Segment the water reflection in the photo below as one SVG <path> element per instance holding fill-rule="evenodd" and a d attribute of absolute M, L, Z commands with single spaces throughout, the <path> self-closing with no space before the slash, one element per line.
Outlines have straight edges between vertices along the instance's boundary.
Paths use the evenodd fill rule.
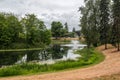
<path fill-rule="evenodd" d="M 10 65 L 16 63 L 16 61 L 20 60 L 24 55 L 24 53 L 18 52 L 0 52 L 0 67 L 6 65 Z"/>
<path fill-rule="evenodd" d="M 70 48 L 67 52 L 67 56 L 64 56 L 64 59 L 67 60 L 68 59 L 77 60 L 77 57 L 82 57 L 80 55 L 76 54 L 74 54 L 74 51 L 78 49 L 82 49 L 87 46 L 83 44 L 78 43 L 80 42 L 76 40 L 72 40 L 70 44 L 60 45 L 63 46 L 70 47 Z"/>
<path fill-rule="evenodd" d="M 75 51 L 75 50 L 79 48 L 80 49 L 84 48 L 86 45 L 79 44 L 79 42 L 75 40 L 71 41 L 71 44 L 61 45 L 56 44 L 49 47 L 49 48 L 42 50 L 36 50 L 38 51 L 34 50 L 32 51 L 16 52 L 0 52 L 0 67 L 6 65 L 4 66 L 9 65 L 24 63 L 29 62 L 33 62 L 37 63 L 35 62 L 42 64 L 47 64 L 45 63 L 50 64 L 52 64 L 56 62 L 57 61 L 72 59 L 74 60 L 78 59 L 76 58 L 81 56 L 77 54 L 72 53 Z"/>

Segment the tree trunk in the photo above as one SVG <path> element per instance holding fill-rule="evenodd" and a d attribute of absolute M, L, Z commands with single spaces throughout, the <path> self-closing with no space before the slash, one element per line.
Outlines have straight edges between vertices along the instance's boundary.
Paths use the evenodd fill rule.
<path fill-rule="evenodd" d="M 118 40 L 118 51 L 120 51 L 120 47 L 119 42 Z"/>
<path fill-rule="evenodd" d="M 108 40 L 107 42 L 107 37 L 106 35 L 105 45 L 105 49 L 107 49 L 107 44 Z"/>
<path fill-rule="evenodd" d="M 107 49 L 107 44 L 105 42 L 105 49 Z"/>

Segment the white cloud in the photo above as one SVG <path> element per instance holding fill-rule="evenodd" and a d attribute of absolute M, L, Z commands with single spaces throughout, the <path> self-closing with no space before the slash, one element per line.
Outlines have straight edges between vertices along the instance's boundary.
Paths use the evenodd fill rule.
<path fill-rule="evenodd" d="M 49 29 L 51 25 L 52 20 L 53 21 L 60 21 L 64 24 L 66 22 L 68 22 L 68 24 L 71 31 L 74 26 L 77 29 L 79 29 L 79 25 L 78 27 L 79 21 L 79 17 L 80 15 L 78 11 L 77 11 L 80 6 L 83 5 L 83 1 L 85 0 L 0 0 L 0 11 L 3 12 L 10 12 L 20 15 L 24 15 L 29 13 L 33 13 L 37 15 L 38 17 L 44 21 L 45 21 L 45 23 L 48 27 Z"/>

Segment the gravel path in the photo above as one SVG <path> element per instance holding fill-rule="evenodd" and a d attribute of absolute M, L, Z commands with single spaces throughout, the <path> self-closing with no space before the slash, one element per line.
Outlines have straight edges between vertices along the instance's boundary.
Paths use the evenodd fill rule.
<path fill-rule="evenodd" d="M 120 52 L 117 52 L 116 49 L 110 49 L 106 50 L 102 50 L 103 53 L 106 57 L 104 61 L 99 64 L 97 64 L 97 65 L 86 68 L 73 70 L 69 71 L 59 72 L 44 74 L 38 75 L 24 76 L 20 76 L 5 78 L 0 78 L 0 80 L 78 80 L 90 78 L 98 77 L 102 76 L 115 74 L 120 73 Z"/>

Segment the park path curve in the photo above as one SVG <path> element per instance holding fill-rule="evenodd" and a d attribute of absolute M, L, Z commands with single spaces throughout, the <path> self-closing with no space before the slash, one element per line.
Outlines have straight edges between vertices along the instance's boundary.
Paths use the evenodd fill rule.
<path fill-rule="evenodd" d="M 115 48 L 110 49 L 106 50 L 101 50 L 103 47 L 100 47 L 102 48 L 98 48 L 100 49 L 106 57 L 104 61 L 99 64 L 97 64 L 97 65 L 86 68 L 78 69 L 67 71 L 59 72 L 44 74 L 39 75 L 23 76 L 8 77 L 6 78 L 0 78 L 0 80 L 78 80 L 90 78 L 98 77 L 102 76 L 115 74 L 120 73 L 120 52 L 117 52 Z"/>

